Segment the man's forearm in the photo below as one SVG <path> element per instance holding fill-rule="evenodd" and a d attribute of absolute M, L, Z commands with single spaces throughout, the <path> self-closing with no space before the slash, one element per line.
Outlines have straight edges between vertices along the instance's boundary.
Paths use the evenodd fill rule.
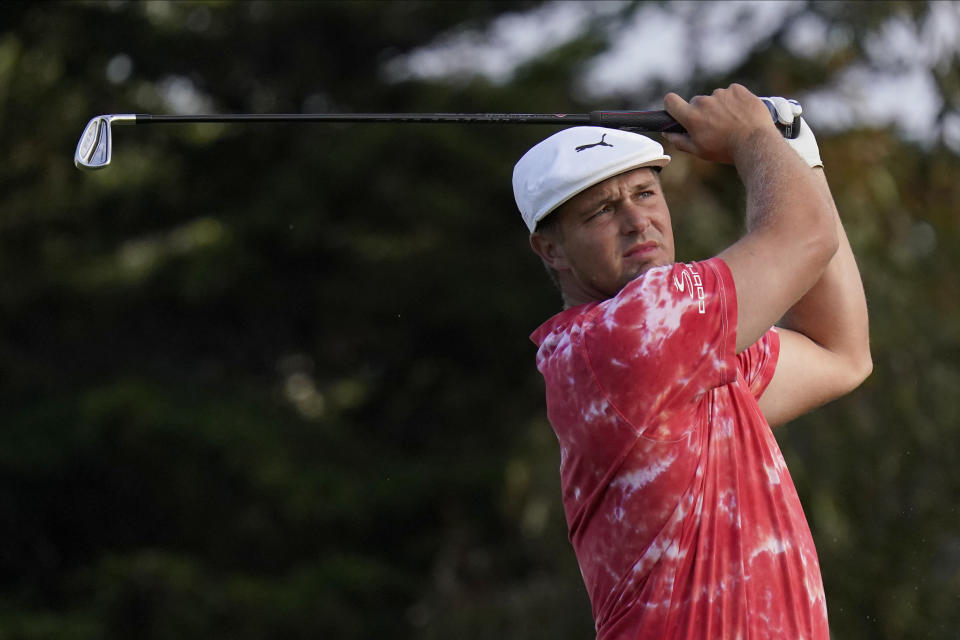
<path fill-rule="evenodd" d="M 829 193 L 829 187 L 822 169 L 812 169 L 816 173 L 818 186 L 828 198 L 833 208 L 839 240 L 839 247 L 817 283 L 787 312 L 780 325 L 803 334 L 819 345 L 846 360 L 854 371 L 864 374 L 871 369 L 869 344 L 868 315 L 864 291 L 858 267 L 832 198 Z"/>
<path fill-rule="evenodd" d="M 746 190 L 746 222 L 748 233 L 736 243 L 720 254 L 730 267 L 736 281 L 738 310 L 737 353 L 750 346 L 820 281 L 838 246 L 834 207 L 828 193 L 819 189 L 818 177 L 777 137 L 774 145 L 744 145 L 739 148 L 735 163 Z M 774 151 L 779 144 L 785 152 Z"/>

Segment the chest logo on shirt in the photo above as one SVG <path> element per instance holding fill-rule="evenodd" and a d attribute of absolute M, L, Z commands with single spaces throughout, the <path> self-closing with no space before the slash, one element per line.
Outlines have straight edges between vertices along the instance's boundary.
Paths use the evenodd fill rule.
<path fill-rule="evenodd" d="M 698 310 L 700 314 L 706 314 L 705 303 L 705 294 L 700 275 L 693 266 L 688 264 L 683 267 L 678 275 L 674 275 L 674 284 L 679 292 L 686 292 L 688 287 L 691 298 L 698 302 Z"/>

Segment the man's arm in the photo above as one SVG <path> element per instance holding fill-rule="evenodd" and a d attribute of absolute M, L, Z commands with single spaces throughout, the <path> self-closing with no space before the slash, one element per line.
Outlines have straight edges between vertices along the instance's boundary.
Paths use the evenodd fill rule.
<path fill-rule="evenodd" d="M 679 149 L 705 159 L 734 164 L 746 188 L 748 233 L 720 255 L 732 272 L 735 281 L 738 311 L 736 349 L 738 353 L 753 344 L 809 291 L 820 279 L 838 248 L 837 229 L 832 201 L 808 166 L 788 145 L 776 129 L 764 104 L 744 87 L 734 84 L 709 96 L 698 96 L 688 103 L 675 94 L 667 94 L 664 107 L 687 129 L 687 134 L 670 134 L 666 137 Z"/>
<path fill-rule="evenodd" d="M 854 389 L 871 373 L 872 365 L 869 345 L 868 316 L 865 295 L 858 268 L 835 206 L 833 215 L 840 242 L 839 248 L 818 282 L 788 312 L 780 323 L 781 350 L 776 372 L 759 401 L 760 408 L 771 425 L 781 424 Z M 816 175 L 820 190 L 829 196 L 829 188 L 822 169 L 810 170 Z"/>

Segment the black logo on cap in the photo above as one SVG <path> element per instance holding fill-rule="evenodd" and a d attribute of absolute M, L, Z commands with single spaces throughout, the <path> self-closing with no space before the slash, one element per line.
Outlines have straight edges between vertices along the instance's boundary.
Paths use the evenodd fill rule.
<path fill-rule="evenodd" d="M 602 146 L 613 147 L 613 145 L 605 142 L 605 138 L 606 134 L 603 134 L 600 141 L 596 143 L 591 144 L 583 145 L 576 147 L 576 153 L 593 147 Z"/>

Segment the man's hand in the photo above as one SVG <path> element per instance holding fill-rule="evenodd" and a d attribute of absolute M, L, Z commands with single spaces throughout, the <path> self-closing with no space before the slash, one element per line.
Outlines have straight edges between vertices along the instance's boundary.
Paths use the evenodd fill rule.
<path fill-rule="evenodd" d="M 702 159 L 730 164 L 735 162 L 737 154 L 753 144 L 752 140 L 759 135 L 774 135 L 782 139 L 771 119 L 769 111 L 760 99 L 742 85 L 732 84 L 729 88 L 716 90 L 709 96 L 695 96 L 688 102 L 675 93 L 668 93 L 664 99 L 665 109 L 687 130 L 686 134 L 664 134 L 665 138 L 680 150 L 693 154 Z"/>

